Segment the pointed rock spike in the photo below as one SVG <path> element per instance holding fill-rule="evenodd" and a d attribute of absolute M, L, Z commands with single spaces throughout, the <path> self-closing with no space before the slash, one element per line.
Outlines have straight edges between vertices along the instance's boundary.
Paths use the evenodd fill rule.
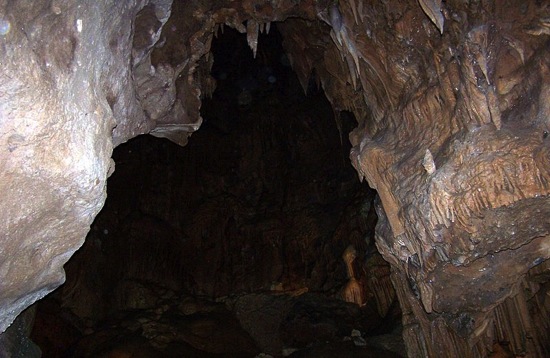
<path fill-rule="evenodd" d="M 246 29 L 248 46 L 249 45 L 253 52 L 253 57 L 256 58 L 259 32 L 259 27 L 258 22 L 255 22 L 257 21 L 250 19 L 252 20 L 248 20 Z"/>
<path fill-rule="evenodd" d="M 335 32 L 340 32 L 342 27 L 342 16 L 337 3 L 333 3 L 329 8 L 329 11 L 330 23 L 332 27 Z"/>
<path fill-rule="evenodd" d="M 441 10 L 441 6 L 442 0 L 418 0 L 421 7 L 424 12 L 436 26 L 439 30 L 442 35 L 443 32 L 444 22 L 444 18 Z"/>
<path fill-rule="evenodd" d="M 355 91 L 356 89 L 357 91 L 357 78 L 353 62 L 353 59 L 352 61 L 346 53 L 345 58 L 346 62 L 348 66 L 351 83 Z"/>
<path fill-rule="evenodd" d="M 341 55 L 341 57 L 343 52 L 342 49 L 342 42 L 340 34 L 333 31 L 332 32 L 331 30 L 330 35 L 333 41 L 337 47 L 339 51 L 338 51 Z"/>
<path fill-rule="evenodd" d="M 358 25 L 358 21 L 357 8 L 355 1 L 356 0 L 350 0 L 349 2 L 354 18 L 355 23 Z"/>
<path fill-rule="evenodd" d="M 341 36 L 343 41 L 346 45 L 348 51 L 352 57 L 356 68 L 356 72 L 359 76 L 360 72 L 359 59 L 357 53 L 354 43 L 350 40 L 346 30 L 342 28 L 342 31 Z"/>

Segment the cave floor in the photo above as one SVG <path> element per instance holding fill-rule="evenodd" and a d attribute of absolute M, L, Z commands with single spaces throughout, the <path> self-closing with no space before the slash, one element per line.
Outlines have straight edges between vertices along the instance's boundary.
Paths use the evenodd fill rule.
<path fill-rule="evenodd" d="M 41 349 L 44 357 L 254 357 L 402 357 L 406 356 L 399 323 L 399 312 L 393 312 L 391 322 L 374 327 L 368 327 L 369 316 L 374 314 L 370 307 L 351 307 L 348 303 L 314 294 L 291 295 L 253 294 L 226 298 L 223 303 L 179 295 L 171 290 L 145 283 L 131 282 L 135 288 L 151 295 L 141 303 L 149 302 L 149 307 L 120 311 L 91 328 L 77 327 L 83 323 L 67 307 L 63 307 L 54 299 L 44 300 L 39 307 L 32 338 Z M 262 334 L 261 343 L 264 347 L 281 348 L 281 338 L 292 333 L 297 347 L 283 347 L 280 354 L 262 352 L 249 332 L 255 335 Z M 351 317 L 351 313 L 358 314 L 359 318 Z M 359 328 L 353 333 L 350 327 Z M 342 333 L 347 328 L 350 334 Z M 365 330 L 370 330 L 369 335 L 365 335 Z M 277 329 L 286 327 L 285 332 Z M 372 315 L 371 320 L 376 321 L 376 317 Z M 349 324 L 352 319 L 355 326 Z"/>

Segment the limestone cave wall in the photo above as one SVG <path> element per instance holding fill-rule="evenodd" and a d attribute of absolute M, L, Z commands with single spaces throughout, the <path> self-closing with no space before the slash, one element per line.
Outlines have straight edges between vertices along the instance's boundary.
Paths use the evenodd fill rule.
<path fill-rule="evenodd" d="M 548 92 L 549 6 L 545 1 L 331 1 L 140 1 L 75 3 L 71 1 L 26 2 L 21 0 L 0 2 L 1 57 L 0 84 L 0 188 L 1 194 L 0 330 L 4 330 L 23 309 L 64 282 L 62 266 L 79 246 L 105 199 L 106 176 L 112 171 L 111 148 L 141 133 L 152 133 L 182 144 L 201 126 L 200 98 L 212 93 L 216 82 L 210 75 L 213 58 L 209 54 L 213 36 L 226 25 L 247 34 L 249 45 L 256 51 L 259 31 L 268 31 L 271 22 L 278 20 L 291 63 L 305 88 L 313 72 L 336 112 L 349 110 L 359 123 L 350 137 L 353 146 L 350 157 L 357 171 L 380 196 L 376 245 L 392 268 L 392 277 L 404 312 L 405 336 L 410 356 L 486 356 L 498 341 L 515 354 L 548 355 L 548 293 L 550 153 Z"/>

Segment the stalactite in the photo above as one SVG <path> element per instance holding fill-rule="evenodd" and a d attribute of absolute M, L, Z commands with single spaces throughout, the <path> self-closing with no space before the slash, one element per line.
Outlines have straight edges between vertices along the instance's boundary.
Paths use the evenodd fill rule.
<path fill-rule="evenodd" d="M 341 47 L 342 43 L 342 42 L 340 38 L 339 39 L 341 29 L 343 24 L 342 23 L 342 16 L 337 3 L 333 3 L 329 8 L 329 12 L 330 24 L 331 25 L 334 32 L 337 36 L 338 38 L 338 42 Z"/>
<path fill-rule="evenodd" d="M 257 48 L 258 44 L 259 28 L 258 22 L 254 20 L 251 19 L 247 21 L 247 25 L 246 29 L 247 39 L 248 44 L 253 52 L 253 57 L 256 58 Z"/>
<path fill-rule="evenodd" d="M 496 339 L 500 342 L 508 342 L 512 352 L 517 355 L 521 355 L 527 352 L 537 352 L 538 356 L 545 356 L 541 350 L 542 345 L 538 340 L 537 334 L 533 329 L 526 298 L 521 289 L 518 294 L 508 299 L 496 308 L 495 313 L 495 321 Z"/>
<path fill-rule="evenodd" d="M 351 9 L 356 26 L 357 24 L 358 26 L 358 8 L 356 4 L 355 0 L 349 0 L 349 5 Z M 362 1 L 358 2 L 361 3 L 361 2 Z"/>
<path fill-rule="evenodd" d="M 497 130 L 500 130 L 502 126 L 501 114 L 500 110 L 498 106 L 498 99 L 495 93 L 495 90 L 493 86 L 490 86 L 487 91 L 487 100 L 491 117 L 491 119 Z"/>
<path fill-rule="evenodd" d="M 441 5 L 442 1 L 440 0 L 419 0 L 419 3 L 426 14 L 436 26 L 439 30 L 441 34 L 443 33 L 444 21 L 444 17 L 442 13 Z"/>

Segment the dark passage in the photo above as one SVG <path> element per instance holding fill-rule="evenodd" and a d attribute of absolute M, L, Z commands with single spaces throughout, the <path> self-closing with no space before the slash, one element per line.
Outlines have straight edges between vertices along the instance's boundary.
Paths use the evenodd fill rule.
<path fill-rule="evenodd" d="M 305 95 L 284 54 L 279 33 L 273 26 L 269 35 L 260 36 L 257 57 L 254 61 L 244 35 L 228 28 L 213 44 L 214 66 L 211 71 L 218 85 L 211 99 L 203 99 L 203 125 L 183 148 L 165 140 L 143 135 L 115 149 L 116 170 L 108 184 L 108 201 L 93 225 L 82 249 L 66 265 L 67 283 L 39 303 L 32 339 L 41 347 L 44 357 L 261 357 L 273 356 L 312 357 L 390 357 L 397 352 L 404 353 L 399 331 L 400 313 L 389 277 L 389 268 L 374 248 L 374 192 L 360 182 L 347 157 L 350 147 L 346 134 L 356 125 L 353 117 L 342 114 L 342 138 L 339 132 L 329 103 L 313 78 Z"/>

